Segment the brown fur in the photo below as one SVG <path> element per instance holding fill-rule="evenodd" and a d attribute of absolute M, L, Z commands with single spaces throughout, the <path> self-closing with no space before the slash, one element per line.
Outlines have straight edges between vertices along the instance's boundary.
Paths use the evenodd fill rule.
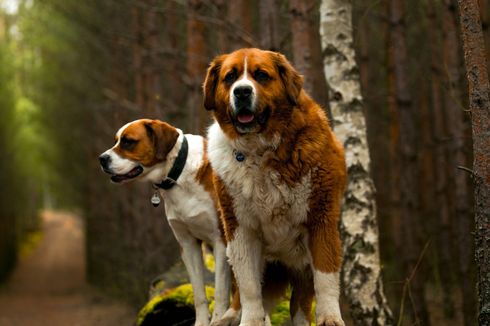
<path fill-rule="evenodd" d="M 219 200 L 219 216 L 222 222 L 224 229 L 225 238 L 226 242 L 230 242 L 233 239 L 235 230 L 238 225 L 238 223 L 234 214 L 233 205 L 233 199 L 228 193 L 224 184 L 220 178 L 216 175 L 214 175 L 214 182 L 215 190 L 218 196 Z"/>
<path fill-rule="evenodd" d="M 311 270 L 306 270 L 308 271 L 296 272 L 292 277 L 291 282 L 293 290 L 291 295 L 290 308 L 290 314 L 292 319 L 300 308 L 311 323 L 312 319 L 312 305 L 314 294 L 314 287 Z"/>
<path fill-rule="evenodd" d="M 138 123 L 134 123 L 127 127 L 120 136 L 120 138 L 126 138 L 135 141 L 134 146 L 127 149 L 122 147 L 120 143 L 114 150 L 118 154 L 123 157 L 139 162 L 144 166 L 151 166 L 164 161 L 177 140 L 179 135 L 176 128 L 164 122 L 156 120 L 145 119 Z"/>
<path fill-rule="evenodd" d="M 202 185 L 207 192 L 210 193 L 215 206 L 219 214 L 219 202 L 217 194 L 215 190 L 213 181 L 214 177 L 214 173 L 213 171 L 207 155 L 207 140 L 203 138 L 203 156 L 202 160 L 203 162 L 196 174 L 195 178 L 198 183 Z M 218 223 L 223 241 L 226 242 L 225 236 L 225 232 L 223 224 L 222 219 L 219 219 Z"/>
<path fill-rule="evenodd" d="M 341 243 L 337 227 L 340 214 L 340 206 L 346 182 L 345 160 L 342 146 L 335 138 L 325 114 L 319 105 L 312 100 L 302 88 L 302 78 L 282 54 L 254 49 L 241 49 L 230 54 L 217 57 L 210 65 L 204 85 L 204 101 L 206 109 L 213 111 L 213 115 L 223 131 L 231 140 L 241 136 L 233 124 L 230 111 L 229 96 L 230 86 L 223 81 L 227 73 L 234 68 L 240 77 L 243 72 L 243 63 L 246 56 L 250 76 L 258 68 L 267 72 L 271 79 L 265 83 L 253 81 L 257 94 L 257 114 L 270 110 L 269 120 L 258 132 L 270 140 L 275 135 L 280 135 L 281 142 L 275 151 L 267 154 L 266 167 L 279 173 L 284 183 L 292 187 L 300 182 L 305 175 L 311 172 L 312 191 L 309 200 L 309 211 L 305 225 L 309 235 L 309 249 L 312 255 L 314 268 L 323 272 L 338 272 L 341 266 Z M 291 280 L 293 284 L 293 295 L 291 303 L 291 314 L 296 313 L 301 308 L 310 319 L 312 298 L 314 294 L 312 278 L 299 278 L 293 276 Z M 233 208 L 233 199 L 229 195 L 224 183 L 216 176 L 214 180 L 220 203 L 221 215 L 225 229 L 226 240 L 231 241 L 238 224 Z"/>

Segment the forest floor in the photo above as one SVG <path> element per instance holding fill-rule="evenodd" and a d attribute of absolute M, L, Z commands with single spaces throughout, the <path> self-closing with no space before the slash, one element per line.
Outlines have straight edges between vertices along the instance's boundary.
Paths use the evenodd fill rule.
<path fill-rule="evenodd" d="M 39 244 L 26 257 L 22 257 L 7 283 L 0 290 L 0 326 L 35 326 L 48 325 L 52 326 L 65 325 L 100 325 L 105 326 L 134 325 L 135 313 L 126 305 L 108 298 L 89 286 L 85 280 L 85 248 L 82 218 L 70 213 L 45 211 L 42 215 L 42 238 Z"/>

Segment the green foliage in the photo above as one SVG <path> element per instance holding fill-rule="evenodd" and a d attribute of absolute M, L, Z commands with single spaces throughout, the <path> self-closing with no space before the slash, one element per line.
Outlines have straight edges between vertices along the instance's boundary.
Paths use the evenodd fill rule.
<path fill-rule="evenodd" d="M 193 308 L 193 294 L 191 284 L 184 284 L 175 288 L 164 291 L 160 294 L 156 295 L 148 301 L 138 314 L 136 323 L 138 326 L 142 326 L 146 324 L 152 324 L 156 320 L 169 320 L 169 318 L 181 318 L 180 321 L 183 321 L 190 316 L 178 316 L 182 313 L 180 309 L 186 307 L 192 310 Z M 280 326 L 290 319 L 289 306 L 289 294 L 285 300 L 281 301 L 277 306 L 271 316 L 271 322 L 273 326 Z M 214 288 L 207 286 L 206 289 L 206 296 L 210 305 L 210 312 L 212 313 L 214 306 Z M 152 323 L 149 322 L 151 319 Z"/>

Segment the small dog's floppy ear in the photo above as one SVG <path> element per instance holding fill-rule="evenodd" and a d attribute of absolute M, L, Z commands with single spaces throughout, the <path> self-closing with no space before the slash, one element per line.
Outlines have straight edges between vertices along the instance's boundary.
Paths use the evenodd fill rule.
<path fill-rule="evenodd" d="M 296 105 L 303 85 L 303 78 L 295 69 L 286 58 L 285 56 L 279 53 L 275 52 L 270 52 L 271 55 L 278 71 L 286 91 L 288 98 L 292 105 Z"/>
<path fill-rule="evenodd" d="M 222 56 L 215 57 L 208 68 L 206 77 L 203 85 L 204 101 L 204 106 L 206 110 L 215 110 L 215 94 L 217 86 L 219 79 L 219 75 L 222 63 L 227 55 L 220 55 Z"/>
<path fill-rule="evenodd" d="M 155 152 L 155 157 L 157 161 L 163 161 L 166 159 L 167 155 L 174 146 L 179 136 L 178 132 L 175 128 L 168 124 L 164 122 L 156 120 L 152 120 L 144 124 L 147 133 L 153 144 Z"/>

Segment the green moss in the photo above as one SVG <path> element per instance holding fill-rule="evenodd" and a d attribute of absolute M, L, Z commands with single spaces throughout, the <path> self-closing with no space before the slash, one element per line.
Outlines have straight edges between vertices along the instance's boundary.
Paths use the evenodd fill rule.
<path fill-rule="evenodd" d="M 215 271 L 215 262 L 214 257 L 212 254 L 208 253 L 207 252 L 204 256 L 204 262 L 206 267 L 209 271 L 214 273 Z"/>
<path fill-rule="evenodd" d="M 186 307 L 193 309 L 193 305 L 194 299 L 191 284 L 186 284 L 167 290 L 162 293 L 155 296 L 142 308 L 138 314 L 136 324 L 139 326 L 145 324 L 145 321 L 151 318 L 155 318 L 155 314 L 167 314 L 171 313 L 173 309 L 167 308 L 174 306 L 175 310 Z M 214 306 L 214 288 L 206 286 L 206 296 L 210 305 L 210 312 L 212 313 Z M 161 316 L 158 318 L 167 318 L 170 316 Z M 165 310 L 161 308 L 165 306 Z"/>
<path fill-rule="evenodd" d="M 283 324 L 287 321 L 288 321 L 290 317 L 289 308 L 289 300 L 283 300 L 285 301 L 281 301 L 272 313 L 271 316 L 271 322 L 273 326 L 278 326 Z"/>
<path fill-rule="evenodd" d="M 186 284 L 167 290 L 162 293 L 155 296 L 142 308 L 138 314 L 137 321 L 137 326 L 153 325 L 155 320 L 163 320 L 168 322 L 173 318 L 183 321 L 182 325 L 188 325 L 184 322 L 189 322 L 191 326 L 194 316 L 194 310 L 193 303 L 194 299 L 191 284 Z M 282 325 L 289 320 L 290 316 L 289 309 L 289 301 L 290 291 L 289 290 L 286 298 L 278 304 L 271 315 L 271 322 L 273 326 L 278 326 Z M 212 313 L 214 306 L 214 288 L 206 286 L 206 294 L 207 298 L 210 303 L 210 313 Z"/>

